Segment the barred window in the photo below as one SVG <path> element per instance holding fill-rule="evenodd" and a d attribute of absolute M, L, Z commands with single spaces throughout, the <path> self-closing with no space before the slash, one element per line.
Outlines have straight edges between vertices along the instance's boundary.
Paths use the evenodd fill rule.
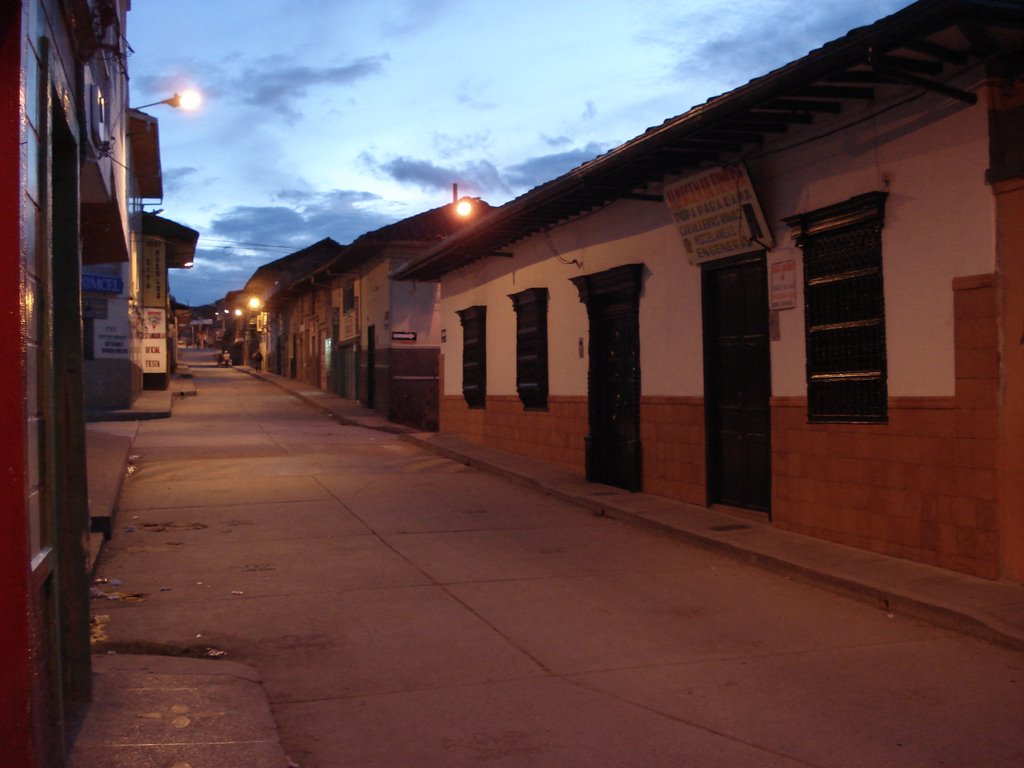
<path fill-rule="evenodd" d="M 547 318 L 548 292 L 546 288 L 534 288 L 510 295 L 516 315 L 516 385 L 519 396 L 526 409 L 547 409 L 548 389 L 548 353 Z"/>
<path fill-rule="evenodd" d="M 794 235 L 804 254 L 805 327 L 807 358 L 808 418 L 810 422 L 887 422 L 887 373 L 881 235 L 884 218 L 885 193 L 871 193 L 853 198 L 843 203 L 785 219 L 795 230 Z"/>
<path fill-rule="evenodd" d="M 463 395 L 470 408 L 484 408 L 486 403 L 486 306 L 475 306 L 458 311 L 463 331 Z"/>

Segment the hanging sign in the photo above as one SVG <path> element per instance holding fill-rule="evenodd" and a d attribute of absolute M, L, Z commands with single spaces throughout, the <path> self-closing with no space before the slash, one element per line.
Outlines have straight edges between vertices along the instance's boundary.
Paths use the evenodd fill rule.
<path fill-rule="evenodd" d="M 121 278 L 112 276 L 96 275 L 83 273 L 81 277 L 83 291 L 116 295 L 120 295 L 124 289 L 124 283 Z"/>
<path fill-rule="evenodd" d="M 705 170 L 682 179 L 664 188 L 664 199 L 679 231 L 690 263 L 695 264 L 771 248 L 774 243 L 745 166 L 737 164 Z"/>
<path fill-rule="evenodd" d="M 147 307 L 165 307 L 167 302 L 167 272 L 165 248 L 164 242 L 157 238 L 145 238 L 143 245 L 142 280 L 142 306 Z"/>

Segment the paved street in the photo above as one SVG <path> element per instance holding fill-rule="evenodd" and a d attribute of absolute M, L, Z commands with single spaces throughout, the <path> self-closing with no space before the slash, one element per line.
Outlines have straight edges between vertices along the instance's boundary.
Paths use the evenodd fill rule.
<path fill-rule="evenodd" d="M 94 612 L 109 615 L 107 650 L 203 656 L 212 653 L 258 669 L 286 752 L 303 768 L 346 766 L 902 766 L 1021 766 L 1024 762 L 1024 655 L 899 616 L 681 542 L 604 518 L 500 478 L 429 453 L 390 434 L 338 423 L 288 393 L 239 371 L 212 367 L 212 353 L 192 354 L 198 396 L 178 401 L 171 419 L 141 422 L 134 448 L 136 469 L 126 483 L 115 530 L 99 572 L 133 600 L 93 601 Z"/>

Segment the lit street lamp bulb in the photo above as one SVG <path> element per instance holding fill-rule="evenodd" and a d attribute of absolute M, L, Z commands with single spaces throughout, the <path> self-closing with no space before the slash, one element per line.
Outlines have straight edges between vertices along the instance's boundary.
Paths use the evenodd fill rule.
<path fill-rule="evenodd" d="M 262 301 L 258 297 L 254 296 L 248 300 L 248 305 L 250 309 L 255 311 L 260 309 L 262 305 Z"/>
<path fill-rule="evenodd" d="M 244 312 L 240 309 L 236 309 L 235 308 L 234 313 L 237 316 L 241 316 L 243 313 Z"/>
<path fill-rule="evenodd" d="M 179 98 L 179 107 L 184 110 L 189 111 L 197 109 L 201 104 L 202 98 L 199 92 L 190 88 L 180 93 Z"/>
<path fill-rule="evenodd" d="M 472 212 L 473 208 L 472 204 L 469 200 L 463 199 L 458 202 L 455 207 L 455 211 L 458 216 L 464 218 L 469 216 Z"/>

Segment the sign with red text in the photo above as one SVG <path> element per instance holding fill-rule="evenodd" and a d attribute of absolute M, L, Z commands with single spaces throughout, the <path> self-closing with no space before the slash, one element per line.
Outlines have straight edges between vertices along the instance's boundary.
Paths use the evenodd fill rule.
<path fill-rule="evenodd" d="M 771 248 L 775 244 L 746 169 L 742 164 L 713 168 L 688 176 L 666 187 L 664 191 L 664 199 L 682 238 L 688 261 L 695 264 Z"/>
<path fill-rule="evenodd" d="M 142 365 L 144 373 L 167 373 L 166 338 L 146 338 L 142 340 L 143 355 L 142 356 Z"/>
<path fill-rule="evenodd" d="M 791 259 L 770 264 L 770 310 L 778 310 L 795 308 L 797 299 L 796 292 L 796 261 Z"/>

